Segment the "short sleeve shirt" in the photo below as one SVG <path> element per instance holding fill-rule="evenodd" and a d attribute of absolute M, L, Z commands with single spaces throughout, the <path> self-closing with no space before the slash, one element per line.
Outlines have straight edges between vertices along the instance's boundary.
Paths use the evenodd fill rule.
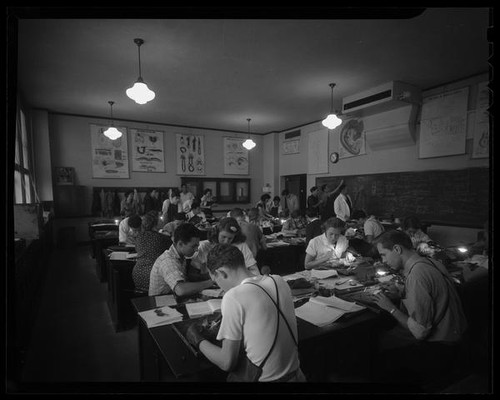
<path fill-rule="evenodd" d="M 161 294 L 168 294 L 172 292 L 178 282 L 182 282 L 187 280 L 187 270 L 185 258 L 180 256 L 173 243 L 168 250 L 167 250 L 158 257 L 153 265 L 150 276 L 149 293 L 148 291 L 149 296 L 153 296 Z"/>
<path fill-rule="evenodd" d="M 208 240 L 200 241 L 197 254 L 193 258 L 203 264 L 206 264 L 208 255 L 208 252 L 213 248 L 214 244 Z M 256 261 L 250 249 L 247 244 L 243 242 L 243 243 L 232 244 L 236 247 L 243 253 L 246 267 L 248 268 L 256 264 Z"/>
<path fill-rule="evenodd" d="M 314 238 L 310 240 L 308 245 L 306 249 L 306 253 L 312 256 L 316 259 L 326 256 L 332 249 L 336 258 L 340 259 L 347 249 L 349 245 L 349 243 L 346 237 L 342 235 L 340 235 L 337 241 L 334 245 L 330 244 L 325 234 L 323 234 Z"/>
<path fill-rule="evenodd" d="M 384 227 L 382 225 L 374 216 L 370 216 L 365 222 L 363 227 L 365 236 L 371 235 L 374 238 L 378 237 L 379 235 L 385 231 Z"/>

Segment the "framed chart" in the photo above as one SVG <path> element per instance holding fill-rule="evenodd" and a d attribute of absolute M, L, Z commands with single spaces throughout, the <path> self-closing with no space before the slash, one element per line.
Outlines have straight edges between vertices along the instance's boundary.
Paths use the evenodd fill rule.
<path fill-rule="evenodd" d="M 132 171 L 145 172 L 165 172 L 164 148 L 163 143 L 163 131 L 146 130 L 136 129 L 131 129 L 132 151 Z"/>
<path fill-rule="evenodd" d="M 200 135 L 194 135 L 176 134 L 177 156 L 177 174 L 182 175 L 205 175 L 204 144 L 204 136 Z"/>
<path fill-rule="evenodd" d="M 363 120 L 353 118 L 344 122 L 340 131 L 339 138 L 339 159 L 362 155 L 366 154 L 366 143 Z"/>
<path fill-rule="evenodd" d="M 115 127 L 124 134 L 119 138 L 115 140 L 109 140 L 103 133 L 109 126 L 90 124 L 91 143 L 92 175 L 93 178 L 111 178 L 115 179 L 124 178 L 129 178 L 129 167 L 127 137 L 127 127 Z"/>
<path fill-rule="evenodd" d="M 224 174 L 244 175 L 248 175 L 249 160 L 248 159 L 248 150 L 243 147 L 243 143 L 245 139 L 225 137 L 224 140 Z"/>

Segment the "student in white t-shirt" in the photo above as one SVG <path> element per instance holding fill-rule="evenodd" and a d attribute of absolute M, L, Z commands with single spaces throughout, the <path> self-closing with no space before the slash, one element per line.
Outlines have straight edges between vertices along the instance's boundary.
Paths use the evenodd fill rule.
<path fill-rule="evenodd" d="M 376 238 L 386 230 L 381 223 L 377 219 L 374 215 L 370 215 L 368 218 L 366 214 L 363 210 L 355 210 L 353 213 L 352 218 L 357 220 L 359 225 L 363 225 L 364 238 L 368 243 L 372 243 L 375 238 Z"/>
<path fill-rule="evenodd" d="M 278 275 L 266 275 L 254 276 L 245 266 L 243 255 L 233 246 L 226 244 L 217 244 L 209 251 L 207 265 L 211 277 L 225 292 L 221 306 L 222 318 L 216 340 L 222 341 L 222 347 L 212 343 L 201 334 L 197 324 L 192 324 L 187 332 L 187 339 L 203 353 L 207 359 L 223 370 L 229 372 L 227 381 L 248 381 L 237 377 L 246 358 L 255 365 L 263 367 L 258 382 L 305 382 L 305 378 L 300 368 L 298 349 L 298 330 L 290 286 Z"/>
<path fill-rule="evenodd" d="M 347 253 L 349 242 L 343 234 L 345 222 L 333 216 L 323 223 L 323 227 L 324 233 L 310 240 L 306 250 L 305 262 L 304 263 L 305 269 L 311 269 L 319 267 L 331 266 L 336 261 L 340 261 L 340 259 L 345 257 L 349 261 L 353 261 L 353 256 L 349 253 Z"/>

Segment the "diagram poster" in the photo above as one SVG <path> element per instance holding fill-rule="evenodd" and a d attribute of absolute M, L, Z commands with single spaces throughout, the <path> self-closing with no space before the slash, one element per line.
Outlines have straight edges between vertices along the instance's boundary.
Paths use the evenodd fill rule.
<path fill-rule="evenodd" d="M 163 140 L 163 131 L 159 131 L 136 129 L 131 129 L 132 151 L 132 171 L 145 172 L 165 172 L 165 166 Z"/>
<path fill-rule="evenodd" d="M 422 108 L 421 115 L 419 149 L 419 158 L 427 158 L 461 154 L 465 154 L 466 146 L 467 111 L 468 93 L 468 87 L 465 88 L 440 94 L 432 97 L 424 98 Z"/>
<path fill-rule="evenodd" d="M 472 158 L 489 158 L 489 114 L 488 109 L 490 101 L 489 100 L 489 90 L 487 86 L 487 82 L 484 82 L 478 85 L 478 91 L 475 116 L 473 147 Z"/>
<path fill-rule="evenodd" d="M 122 136 L 116 140 L 112 140 L 106 137 L 103 132 L 108 129 L 108 126 L 90 124 L 92 160 L 92 178 L 129 178 L 129 167 L 127 137 L 127 128 L 118 126 L 115 128 L 122 132 Z"/>
<path fill-rule="evenodd" d="M 176 134 L 177 156 L 177 174 L 182 175 L 205 175 L 204 143 L 204 136 L 198 135 Z"/>
<path fill-rule="evenodd" d="M 353 118 L 344 122 L 341 128 L 339 136 L 339 159 L 362 155 L 366 155 L 366 141 L 363 121 L 361 119 Z"/>
<path fill-rule="evenodd" d="M 308 173 L 311 174 L 328 173 L 328 148 L 329 150 L 328 142 L 329 134 L 327 129 L 322 129 L 317 131 L 309 133 L 308 138 Z"/>
<path fill-rule="evenodd" d="M 243 143 L 245 139 L 234 138 L 224 137 L 224 174 L 248 175 L 248 169 L 249 165 L 248 156 L 248 150 L 243 147 Z"/>

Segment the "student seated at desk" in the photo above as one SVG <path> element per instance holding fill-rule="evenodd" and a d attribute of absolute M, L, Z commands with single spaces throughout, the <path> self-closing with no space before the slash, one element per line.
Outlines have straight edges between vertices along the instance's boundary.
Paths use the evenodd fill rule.
<path fill-rule="evenodd" d="M 149 296 L 173 293 L 178 296 L 188 296 L 193 295 L 213 286 L 213 281 L 210 279 L 194 282 L 189 282 L 188 277 L 187 264 L 186 259 L 193 257 L 198 248 L 199 244 L 200 232 L 194 225 L 187 223 L 182 223 L 175 229 L 174 234 L 173 243 L 168 250 L 161 254 L 156 260 L 151 271 L 150 277 Z"/>
<path fill-rule="evenodd" d="M 199 202 L 198 201 L 194 201 L 191 205 L 191 209 L 186 215 L 188 222 L 194 225 L 198 225 L 198 224 L 206 222 L 206 218 L 205 214 L 201 210 L 201 206 Z"/>
<path fill-rule="evenodd" d="M 243 234 L 240 226 L 235 218 L 227 217 L 220 220 L 218 224 L 211 234 L 208 240 L 200 241 L 199 249 L 195 257 L 194 256 L 191 263 L 193 267 L 198 268 L 202 274 L 207 273 L 206 268 L 208 253 L 215 245 L 220 243 L 232 245 L 240 250 L 244 256 L 245 264 L 251 273 L 255 275 L 260 275 L 260 272 L 252 252 L 246 243 L 246 238 Z"/>
<path fill-rule="evenodd" d="M 155 230 L 158 219 L 158 212 L 153 210 L 144 215 L 142 219 L 142 230 L 135 239 L 135 250 L 137 254 L 135 266 L 132 271 L 132 277 L 136 289 L 142 290 L 148 293 L 149 287 L 149 282 L 151 270 L 156 259 L 171 246 L 172 242 L 169 236 L 163 235 Z"/>
<path fill-rule="evenodd" d="M 304 265 L 305 269 L 312 269 L 318 267 L 328 267 L 332 265 L 332 262 L 338 261 L 342 258 L 346 257 L 349 253 L 347 251 L 349 243 L 346 237 L 342 234 L 345 226 L 345 222 L 333 216 L 323 223 L 323 234 L 312 239 L 307 246 Z"/>
<path fill-rule="evenodd" d="M 241 228 L 242 233 L 246 238 L 246 243 L 250 249 L 254 258 L 257 259 L 257 255 L 259 252 L 267 249 L 266 238 L 263 233 L 259 227 L 246 221 L 244 213 L 241 208 L 235 208 L 230 212 L 230 216 L 236 219 Z"/>
<path fill-rule="evenodd" d="M 289 218 L 284 222 L 282 228 L 281 232 L 284 234 L 294 234 L 300 236 L 304 236 L 307 224 L 307 220 L 299 209 L 295 209 L 297 210 L 292 211 Z"/>
<path fill-rule="evenodd" d="M 355 210 L 352 215 L 352 219 L 357 220 L 359 224 L 363 227 L 363 232 L 364 240 L 369 243 L 372 243 L 375 238 L 376 238 L 386 230 L 383 226 L 374 215 L 370 215 L 368 218 L 366 214 L 363 210 Z"/>
<path fill-rule="evenodd" d="M 381 362 L 380 379 L 389 379 L 393 382 L 404 382 L 420 383 L 427 378 L 434 377 L 452 367 L 454 359 L 467 324 L 460 299 L 452 279 L 444 266 L 438 261 L 420 256 L 413 248 L 410 237 L 402 231 L 391 230 L 384 233 L 376 239 L 375 243 L 383 261 L 393 270 L 403 272 L 405 292 L 399 309 L 383 292 L 374 295 L 374 300 L 380 308 L 387 311 L 396 319 L 398 326 L 382 335 L 380 342 L 381 353 L 379 358 Z"/>
<path fill-rule="evenodd" d="M 432 240 L 427 234 L 423 232 L 421 228 L 421 224 L 419 218 L 415 216 L 407 216 L 402 220 L 401 230 L 407 234 L 410 238 L 414 249 L 417 249 L 420 243 L 426 243 Z"/>
<path fill-rule="evenodd" d="M 228 373 L 227 382 L 305 382 L 305 378 L 301 370 L 298 352 L 298 329 L 290 287 L 279 275 L 254 276 L 246 267 L 242 253 L 233 246 L 226 244 L 217 244 L 210 251 L 207 258 L 207 267 L 213 280 L 225 291 L 221 306 L 222 318 L 216 340 L 222 341 L 221 347 L 208 341 L 201 333 L 197 325 L 193 324 L 188 328 L 187 339 L 205 355 L 207 359 Z M 249 374 L 242 373 L 249 365 L 261 371 L 250 378 Z"/>
<path fill-rule="evenodd" d="M 319 217 L 317 210 L 309 208 L 306 212 L 307 219 L 307 223 L 305 231 L 306 240 L 305 244 L 307 245 L 312 238 L 319 236 L 323 233 L 322 226 L 322 222 Z"/>
<path fill-rule="evenodd" d="M 123 219 L 119 224 L 119 245 L 135 245 L 135 239 L 139 233 L 142 225 L 142 220 L 140 216 L 136 214 L 130 216 Z"/>
<path fill-rule="evenodd" d="M 186 222 L 186 215 L 184 212 L 176 213 L 174 219 L 174 220 L 164 225 L 164 226 L 161 231 L 162 234 L 172 237 L 175 230 L 182 222 Z"/>

